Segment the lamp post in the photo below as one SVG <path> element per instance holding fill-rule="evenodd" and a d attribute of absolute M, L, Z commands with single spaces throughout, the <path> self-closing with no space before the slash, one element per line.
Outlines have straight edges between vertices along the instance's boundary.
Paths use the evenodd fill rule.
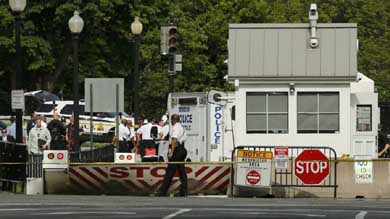
<path fill-rule="evenodd" d="M 82 31 L 84 24 L 83 19 L 79 16 L 79 12 L 78 11 L 74 11 L 74 15 L 69 19 L 68 24 L 70 30 L 72 34 L 73 44 L 73 80 L 74 106 L 74 111 L 73 109 L 74 117 L 73 135 L 74 141 L 74 145 L 72 145 L 72 150 L 77 151 L 81 150 L 80 149 L 79 140 L 79 102 L 78 69 L 79 62 L 78 57 L 78 43 L 79 35 Z"/>
<path fill-rule="evenodd" d="M 134 62 L 133 83 L 133 109 L 134 117 L 135 121 L 136 121 L 139 115 L 139 55 L 140 39 L 140 35 L 142 32 L 143 26 L 141 22 L 139 21 L 139 17 L 134 17 L 134 21 L 131 25 L 131 30 L 135 37 L 135 47 Z"/>
<path fill-rule="evenodd" d="M 23 80 L 22 65 L 22 58 L 20 44 L 20 15 L 24 10 L 26 6 L 26 0 L 9 0 L 9 4 L 12 11 L 13 15 L 15 18 L 15 39 L 16 61 L 16 67 L 15 88 L 18 90 L 23 89 L 23 83 L 22 85 Z M 22 126 L 23 114 L 22 109 L 16 109 L 15 114 L 16 112 L 16 142 L 18 143 L 22 143 L 23 141 L 23 131 Z"/>

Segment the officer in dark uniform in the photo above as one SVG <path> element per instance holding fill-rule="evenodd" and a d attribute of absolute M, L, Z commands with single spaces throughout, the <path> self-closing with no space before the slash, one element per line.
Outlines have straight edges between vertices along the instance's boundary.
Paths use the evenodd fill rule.
<path fill-rule="evenodd" d="M 180 119 L 179 115 L 173 114 L 171 117 L 172 130 L 171 128 L 170 135 L 171 143 L 168 158 L 170 162 L 184 162 L 187 155 L 187 152 L 184 146 L 185 138 L 185 131 L 182 125 L 179 123 Z M 176 171 L 177 168 L 179 172 L 180 181 L 181 183 L 179 196 L 187 196 L 188 191 L 187 190 L 187 176 L 185 170 L 185 164 L 168 164 L 164 178 L 163 182 L 159 190 L 159 196 L 166 196 L 171 183 Z"/>
<path fill-rule="evenodd" d="M 390 133 L 388 130 L 384 130 L 379 132 L 378 141 L 378 157 L 381 158 L 390 158 Z"/>

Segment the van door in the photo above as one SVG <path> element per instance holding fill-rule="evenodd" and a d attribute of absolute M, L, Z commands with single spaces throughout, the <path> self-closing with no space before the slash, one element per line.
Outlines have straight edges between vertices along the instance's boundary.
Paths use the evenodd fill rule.
<path fill-rule="evenodd" d="M 168 107 L 170 107 L 168 110 L 170 116 L 173 114 L 178 114 L 180 117 L 180 122 L 186 130 L 186 139 L 185 146 L 187 150 L 187 157 L 192 161 L 207 161 L 206 150 L 206 142 L 207 138 L 206 133 L 207 133 L 206 126 L 206 104 L 199 104 L 199 96 L 187 96 L 183 95 L 181 96 L 174 96 L 169 99 L 173 102 L 168 103 Z"/>

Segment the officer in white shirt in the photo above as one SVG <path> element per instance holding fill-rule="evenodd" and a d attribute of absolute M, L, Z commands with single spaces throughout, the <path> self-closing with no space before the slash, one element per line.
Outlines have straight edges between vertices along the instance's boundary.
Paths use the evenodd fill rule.
<path fill-rule="evenodd" d="M 132 120 L 129 119 L 127 122 L 127 128 L 129 129 L 130 133 L 130 134 L 127 140 L 128 150 L 128 152 L 134 152 L 136 153 L 138 149 L 138 145 L 136 143 L 136 136 L 135 131 L 134 129 Z"/>
<path fill-rule="evenodd" d="M 171 123 L 173 127 L 170 131 L 171 147 L 168 156 L 170 162 L 179 162 L 184 162 L 187 155 L 187 152 L 184 146 L 185 138 L 186 138 L 185 131 L 183 127 L 180 123 L 180 116 L 174 113 L 171 117 Z M 181 183 L 179 196 L 187 196 L 188 191 L 187 190 L 187 178 L 185 170 L 185 165 L 183 164 L 168 164 L 165 176 L 164 175 L 164 180 L 159 190 L 159 196 L 166 196 L 171 183 L 172 179 L 176 172 L 178 168 L 180 181 Z"/>
<path fill-rule="evenodd" d="M 127 139 L 128 139 L 130 135 L 130 131 L 127 127 L 127 120 L 122 118 L 121 123 L 119 126 L 119 151 L 117 152 L 127 152 Z"/>
<path fill-rule="evenodd" d="M 162 118 L 161 124 L 160 124 L 162 128 L 162 139 L 167 140 L 169 140 L 169 124 L 168 119 L 166 115 L 165 114 Z"/>
<path fill-rule="evenodd" d="M 147 148 L 149 146 L 154 146 L 155 143 L 152 137 L 151 136 L 151 128 L 153 127 L 152 123 L 147 123 L 140 127 L 137 131 L 137 137 L 139 144 L 139 149 L 138 153 L 142 156 L 140 157 L 143 158 L 145 154 L 145 148 Z"/>

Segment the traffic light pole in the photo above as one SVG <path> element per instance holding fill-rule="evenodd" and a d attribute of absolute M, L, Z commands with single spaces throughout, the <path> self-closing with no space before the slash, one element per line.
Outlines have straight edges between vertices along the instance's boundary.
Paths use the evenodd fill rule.
<path fill-rule="evenodd" d="M 168 70 L 169 74 L 169 93 L 173 93 L 174 89 L 174 80 L 175 68 L 174 70 L 175 64 L 175 53 L 171 53 L 169 56 L 169 72 Z"/>
<path fill-rule="evenodd" d="M 19 14 L 15 14 L 15 39 L 16 59 L 16 89 L 23 89 L 22 60 L 21 50 L 20 41 L 20 18 Z M 22 129 L 23 121 L 23 114 L 22 109 L 16 109 L 16 142 L 18 143 L 22 143 L 23 141 L 23 127 Z"/>

